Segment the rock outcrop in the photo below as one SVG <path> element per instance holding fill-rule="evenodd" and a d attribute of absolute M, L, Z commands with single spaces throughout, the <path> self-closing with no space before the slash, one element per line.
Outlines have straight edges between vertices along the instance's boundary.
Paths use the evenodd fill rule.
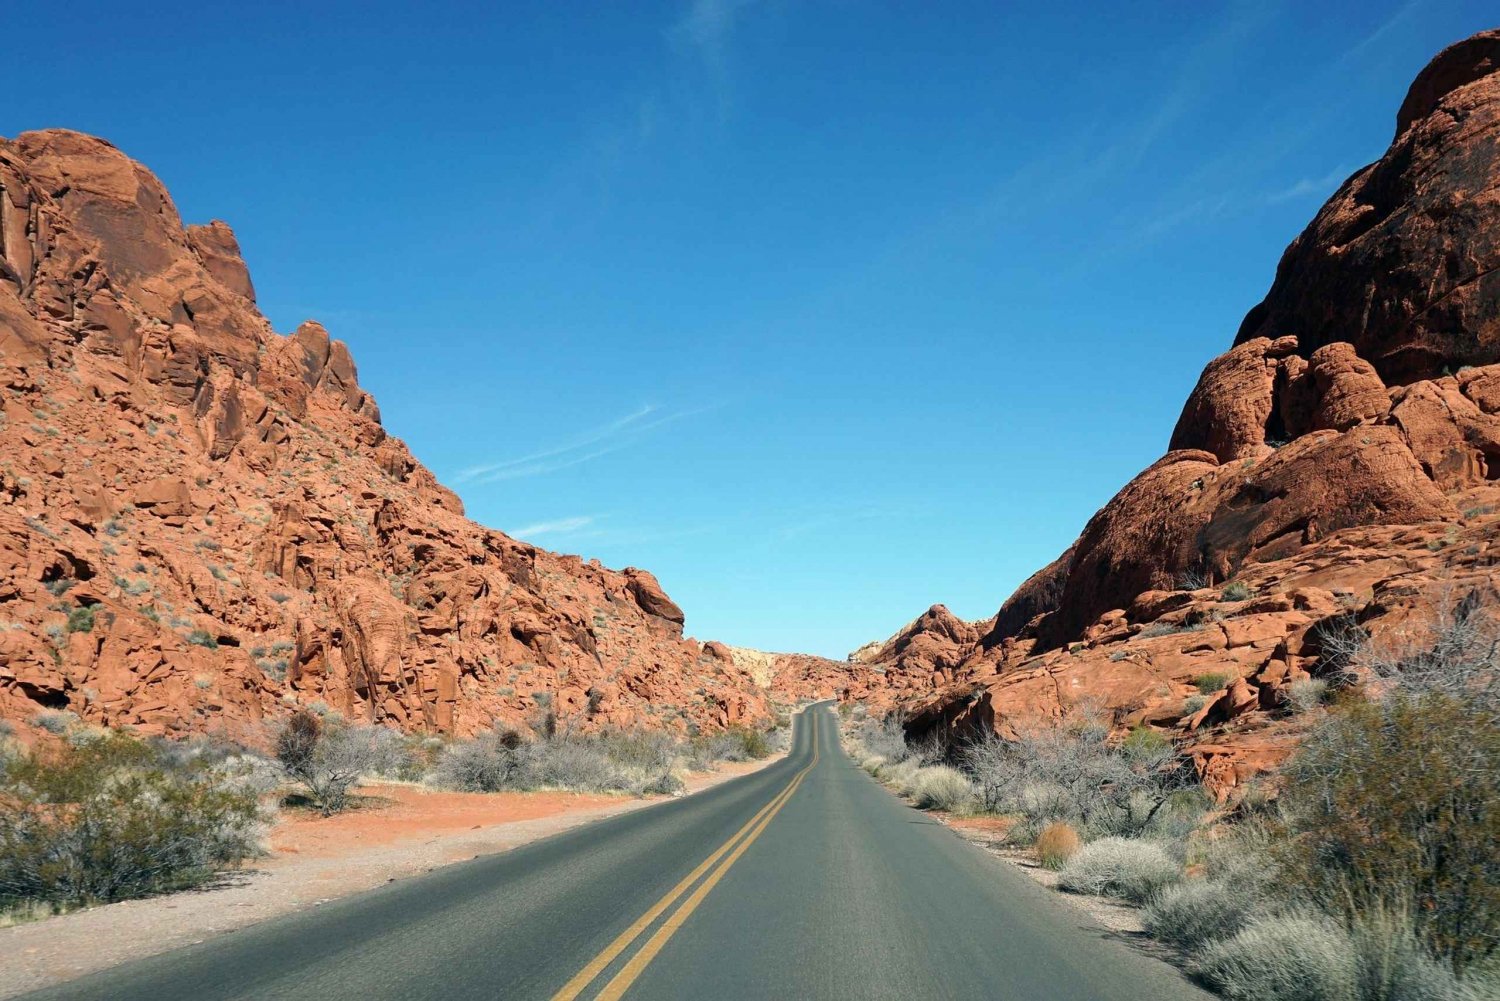
<path fill-rule="evenodd" d="M 168 733 L 211 730 L 246 737 L 298 704 L 416 731 L 468 733 L 500 719 L 521 725 L 545 705 L 582 726 L 644 725 L 677 730 L 764 721 L 772 716 L 767 690 L 725 655 L 682 637 L 683 612 L 645 570 L 619 572 L 529 546 L 465 519 L 461 502 L 386 431 L 346 346 L 313 321 L 281 337 L 255 308 L 255 291 L 232 230 L 221 222 L 185 228 L 160 181 L 106 141 L 67 131 L 44 131 L 0 141 L 0 678 L 0 716 L 25 723 L 43 709 L 72 711 L 90 722 Z"/>
<path fill-rule="evenodd" d="M 944 651 L 951 685 L 923 699 L 904 701 L 914 728 L 1012 729 L 1028 718 L 1059 716 L 1066 704 L 1088 700 L 1105 706 L 1120 726 L 1148 725 L 1170 732 L 1193 754 L 1209 787 L 1222 796 L 1287 753 L 1298 729 L 1287 698 L 1291 683 L 1329 670 L 1320 641 L 1337 625 L 1355 621 L 1372 632 L 1403 628 L 1425 609 L 1460 591 L 1500 602 L 1500 355 L 1500 31 L 1486 31 L 1443 51 L 1417 79 L 1398 115 L 1396 138 L 1384 157 L 1347 180 L 1284 254 L 1269 293 L 1247 316 L 1231 349 L 1207 365 L 1171 436 L 1168 452 L 1128 484 L 1093 517 L 1069 551 L 1025 583 L 1002 607 L 989 631 L 965 652 Z M 903 631 L 869 660 L 875 668 L 899 662 Z"/>

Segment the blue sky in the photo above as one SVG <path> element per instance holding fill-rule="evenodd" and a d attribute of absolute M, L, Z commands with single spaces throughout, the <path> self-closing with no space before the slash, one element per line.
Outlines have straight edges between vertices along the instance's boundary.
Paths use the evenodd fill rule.
<path fill-rule="evenodd" d="M 1281 251 L 1343 177 L 1384 150 L 1409 79 L 1442 46 L 1497 21 L 1492 3 L 970 4 L 684 0 L 616 5 L 434 3 L 349 4 L 70 4 L 64 33 L 48 4 L 7 11 L 9 37 L 44 39 L 45 58 L 10 62 L 0 134 L 60 125 L 104 135 L 159 173 L 189 222 L 223 217 L 237 230 L 266 312 L 280 331 L 317 317 L 349 344 L 391 430 L 463 497 L 473 518 L 554 549 L 652 569 L 687 611 L 689 632 L 738 644 L 839 656 L 941 601 L 968 618 L 990 616 L 1014 586 L 1064 548 L 1103 501 L 1160 453 L 1201 365 L 1228 346 L 1244 312 L 1263 295 Z"/>

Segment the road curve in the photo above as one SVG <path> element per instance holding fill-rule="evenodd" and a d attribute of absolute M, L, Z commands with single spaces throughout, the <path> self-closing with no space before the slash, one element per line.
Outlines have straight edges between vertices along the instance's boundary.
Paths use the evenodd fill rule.
<path fill-rule="evenodd" d="M 942 826 L 890 796 L 843 754 L 830 708 L 822 703 L 797 718 L 791 754 L 779 763 L 702 793 L 597 823 L 502 854 L 488 856 L 28 995 L 32 999 L 129 1001 L 385 1001 L 493 1001 L 497 999 L 850 999 L 988 999 L 992 1001 L 1174 1001 L 1207 998 L 1169 967 L 1134 952 L 1086 923 L 1023 875 L 998 864 Z"/>

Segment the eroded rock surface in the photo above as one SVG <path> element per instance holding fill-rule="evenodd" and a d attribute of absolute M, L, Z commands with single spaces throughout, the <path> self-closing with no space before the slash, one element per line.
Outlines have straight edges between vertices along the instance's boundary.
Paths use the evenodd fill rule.
<path fill-rule="evenodd" d="M 770 720 L 768 691 L 730 658 L 682 636 L 683 613 L 647 571 L 618 571 L 535 548 L 465 519 L 461 502 L 384 429 L 346 346 L 313 321 L 279 336 L 255 307 L 255 291 L 232 230 L 222 222 L 185 228 L 159 180 L 104 140 L 56 129 L 0 141 L 0 642 L 0 716 L 25 723 L 41 709 L 67 709 L 93 723 L 134 726 L 148 732 L 214 731 L 253 737 L 265 720 L 298 705 L 324 705 L 352 719 L 436 732 L 472 732 L 498 719 L 521 725 L 545 704 L 581 726 L 713 727 Z"/>
<path fill-rule="evenodd" d="M 1345 182 L 1283 256 L 1267 299 L 1250 311 L 1231 349 L 1207 365 L 1170 438 L 1168 453 L 1128 484 L 1091 519 L 1074 545 L 1009 598 L 984 636 L 964 653 L 943 646 L 946 687 L 915 699 L 907 688 L 876 702 L 911 711 L 915 730 L 1010 731 L 1086 700 L 1110 710 L 1118 727 L 1157 726 L 1192 754 L 1208 787 L 1221 797 L 1282 759 L 1295 742 L 1299 724 L 1288 697 L 1292 683 L 1330 671 L 1320 639 L 1350 621 L 1376 633 L 1404 630 L 1455 595 L 1478 592 L 1484 601 L 1500 602 L 1500 199 L 1500 31 L 1489 30 L 1447 49 L 1419 76 L 1398 116 L 1396 139 L 1383 157 Z M 902 633 L 864 659 L 876 670 L 899 664 Z"/>

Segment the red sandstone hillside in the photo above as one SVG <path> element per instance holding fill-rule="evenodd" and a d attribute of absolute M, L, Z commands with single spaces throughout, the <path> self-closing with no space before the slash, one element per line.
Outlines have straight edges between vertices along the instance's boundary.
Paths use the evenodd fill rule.
<path fill-rule="evenodd" d="M 903 696 L 916 728 L 1007 728 L 1028 717 L 1058 715 L 1064 705 L 1088 698 L 1108 706 L 1121 725 L 1151 724 L 1183 740 L 1211 787 L 1221 793 L 1282 756 L 1297 732 L 1285 699 L 1290 683 L 1327 669 L 1319 637 L 1349 617 L 1376 634 L 1395 634 L 1439 603 L 1476 590 L 1493 603 L 1500 574 L 1500 357 L 1500 31 L 1488 31 L 1446 49 L 1418 76 L 1398 114 L 1395 140 L 1384 156 L 1346 181 L 1285 253 L 1266 299 L 1248 313 L 1232 350 L 1209 363 L 1185 406 L 1165 455 L 1128 484 L 1095 516 L 1066 553 L 1031 577 L 983 626 L 964 625 L 936 607 L 866 660 L 904 680 L 881 704 Z M 1195 680 L 1215 674 L 1227 683 L 1194 709 Z M 859 689 L 861 668 L 851 668 L 849 688 Z"/>
<path fill-rule="evenodd" d="M 44 131 L 0 141 L 0 717 L 25 722 L 43 708 L 69 709 L 91 722 L 163 731 L 253 732 L 269 716 L 318 701 L 353 718 L 430 731 L 472 732 L 498 718 L 520 723 L 544 700 L 592 725 L 714 726 L 769 718 L 766 692 L 718 646 L 683 639 L 683 614 L 644 570 L 616 571 L 528 546 L 465 519 L 461 503 L 383 429 L 374 399 L 360 388 L 349 350 L 312 321 L 281 337 L 256 309 L 254 289 L 232 232 L 222 223 L 184 227 L 159 180 L 105 141 L 66 131 Z"/>

